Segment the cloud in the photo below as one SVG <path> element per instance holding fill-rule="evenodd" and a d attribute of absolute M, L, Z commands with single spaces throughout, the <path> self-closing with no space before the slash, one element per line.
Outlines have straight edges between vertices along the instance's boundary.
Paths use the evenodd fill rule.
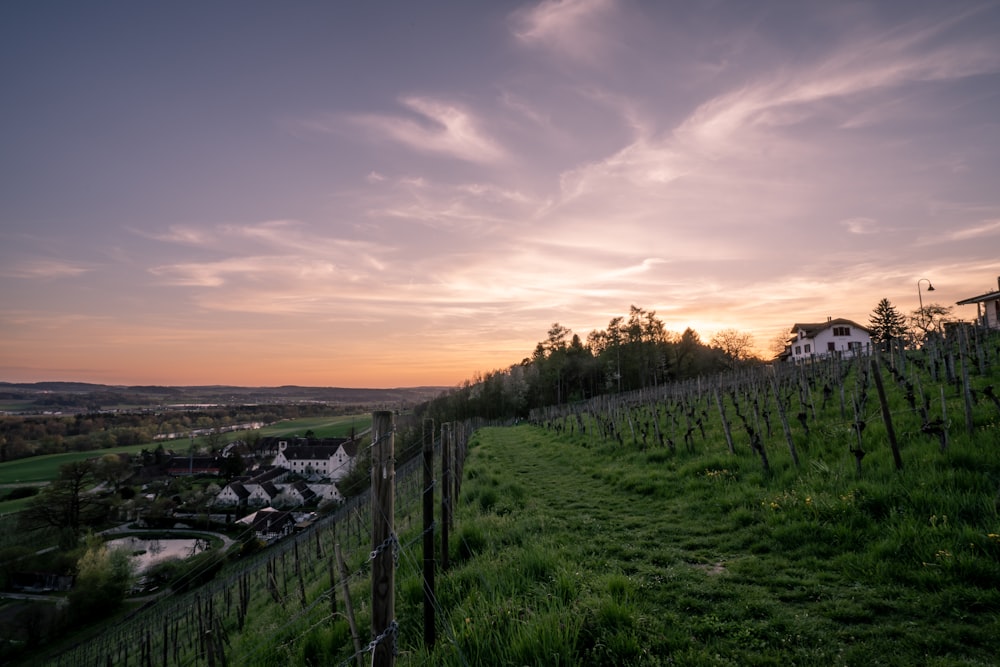
<path fill-rule="evenodd" d="M 527 45 L 540 46 L 577 61 L 594 62 L 601 60 L 608 45 L 605 31 L 601 27 L 615 7 L 613 0 L 546 0 L 534 6 L 512 14 L 513 32 L 518 40 Z"/>
<path fill-rule="evenodd" d="M 975 225 L 953 231 L 945 235 L 947 239 L 956 241 L 997 235 L 1000 234 L 1000 220 L 987 220 Z"/>
<path fill-rule="evenodd" d="M 373 138 L 393 140 L 417 151 L 446 155 L 460 160 L 478 163 L 495 163 L 507 157 L 503 148 L 482 129 L 482 120 L 462 105 L 426 97 L 412 96 L 401 100 L 402 104 L 420 117 L 419 119 L 387 114 L 357 114 L 349 117 L 349 122 L 366 130 Z"/>
<path fill-rule="evenodd" d="M 877 222 L 874 219 L 862 217 L 857 217 L 839 221 L 841 225 L 847 228 L 850 233 L 861 235 L 877 233 L 879 231 Z"/>
<path fill-rule="evenodd" d="M 0 275 L 11 278 L 37 280 L 54 280 L 62 278 L 70 278 L 82 275 L 93 269 L 72 262 L 48 259 L 28 259 L 15 262 L 0 268 Z"/>
<path fill-rule="evenodd" d="M 713 154 L 735 152 L 750 131 L 797 124 L 821 111 L 817 103 L 886 91 L 914 82 L 938 82 L 997 72 L 1000 68 L 1000 52 L 990 43 L 975 40 L 953 41 L 936 47 L 935 38 L 951 24 L 945 22 L 922 25 L 908 25 L 890 32 L 855 38 L 842 44 L 826 59 L 783 70 L 707 101 L 698 107 L 676 130 L 677 137 Z M 845 128 L 867 126 L 906 113 L 906 109 L 889 99 L 861 105 L 857 113 L 848 107 L 834 111 L 843 115 L 840 126 Z M 831 112 L 830 107 L 822 107 L 823 112 Z"/>
<path fill-rule="evenodd" d="M 195 246 L 206 246 L 215 242 L 215 237 L 203 228 L 177 224 L 169 226 L 167 232 L 156 233 L 130 227 L 130 231 L 143 237 L 158 241 Z"/>

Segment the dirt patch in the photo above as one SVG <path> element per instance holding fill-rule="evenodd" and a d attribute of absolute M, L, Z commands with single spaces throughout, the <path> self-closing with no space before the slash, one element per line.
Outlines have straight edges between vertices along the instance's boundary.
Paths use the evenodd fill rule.
<path fill-rule="evenodd" d="M 718 575 L 724 573 L 726 570 L 725 563 L 721 561 L 713 563 L 700 563 L 692 564 L 692 567 L 703 571 L 709 575 Z"/>

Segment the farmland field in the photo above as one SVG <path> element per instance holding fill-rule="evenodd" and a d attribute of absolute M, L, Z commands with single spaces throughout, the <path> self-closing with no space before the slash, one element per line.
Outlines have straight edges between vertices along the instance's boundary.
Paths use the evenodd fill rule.
<path fill-rule="evenodd" d="M 333 437 L 348 437 L 352 431 L 361 432 L 371 427 L 371 413 L 360 415 L 340 415 L 333 417 L 316 417 L 304 418 L 280 422 L 260 429 L 260 435 L 266 437 L 270 436 L 303 435 L 308 431 L 312 431 L 313 435 L 318 438 Z"/>

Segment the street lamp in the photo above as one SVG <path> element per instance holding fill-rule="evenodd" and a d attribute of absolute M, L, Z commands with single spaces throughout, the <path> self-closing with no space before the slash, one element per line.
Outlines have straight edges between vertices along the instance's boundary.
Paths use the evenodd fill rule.
<path fill-rule="evenodd" d="M 923 306 L 922 301 L 922 295 L 920 287 L 920 283 L 925 280 L 928 284 L 928 287 L 926 289 L 927 292 L 936 291 L 929 279 L 922 278 L 917 281 L 918 298 L 920 307 L 920 315 L 922 319 L 926 317 Z"/>

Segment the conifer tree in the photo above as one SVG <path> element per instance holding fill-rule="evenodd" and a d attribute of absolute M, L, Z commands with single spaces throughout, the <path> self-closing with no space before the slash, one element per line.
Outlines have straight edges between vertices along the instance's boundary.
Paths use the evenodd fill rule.
<path fill-rule="evenodd" d="M 905 318 L 887 298 L 882 298 L 870 316 L 869 329 L 872 342 L 878 344 L 901 338 L 907 333 L 906 322 Z"/>

